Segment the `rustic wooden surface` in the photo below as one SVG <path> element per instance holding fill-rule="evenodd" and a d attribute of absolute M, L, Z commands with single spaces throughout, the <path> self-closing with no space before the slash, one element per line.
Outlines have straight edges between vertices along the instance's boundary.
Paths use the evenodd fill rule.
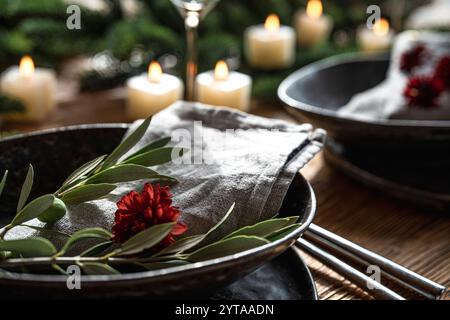
<path fill-rule="evenodd" d="M 301 171 L 312 184 L 318 200 L 318 207 L 315 223 L 405 266 L 429 278 L 446 286 L 450 286 L 450 215 L 434 213 L 428 210 L 416 208 L 389 198 L 376 191 L 367 188 L 329 167 L 320 155 Z M 123 90 L 117 90 L 106 93 L 86 94 L 77 95 L 75 100 L 69 97 L 60 97 L 59 109 L 49 117 L 44 124 L 6 124 L 2 129 L 29 131 L 73 124 L 104 122 L 127 122 L 124 113 Z M 320 299 L 370 299 L 371 296 L 308 255 L 301 253 L 310 268 L 315 279 Z M 294 121 L 279 105 L 254 103 L 251 111 L 255 114 Z M 409 297 L 413 297 L 405 293 Z"/>

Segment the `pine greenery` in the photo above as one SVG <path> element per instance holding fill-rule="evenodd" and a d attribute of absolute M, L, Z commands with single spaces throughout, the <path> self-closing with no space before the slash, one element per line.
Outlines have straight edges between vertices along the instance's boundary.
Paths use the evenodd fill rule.
<path fill-rule="evenodd" d="M 67 58 L 79 55 L 94 55 L 100 53 L 107 55 L 115 63 L 110 65 L 108 70 L 93 70 L 82 77 L 81 85 L 84 90 L 95 90 L 109 88 L 122 83 L 128 76 L 144 71 L 150 59 L 158 59 L 168 54 L 177 58 L 177 63 L 169 68 L 171 72 L 183 76 L 183 58 L 185 45 L 183 23 L 180 16 L 169 0 L 136 0 L 142 7 L 136 16 L 128 17 L 124 11 L 120 0 L 104 0 L 109 8 L 108 13 L 81 8 L 81 30 L 70 30 L 66 29 L 67 5 L 63 0 L 0 0 L 0 70 L 16 63 L 24 53 L 31 54 L 41 66 L 59 67 Z M 283 24 L 292 24 L 293 13 L 299 8 L 304 8 L 307 0 L 222 0 L 217 7 L 202 21 L 200 29 L 200 56 L 199 71 L 211 69 L 217 60 L 226 58 L 237 68 L 252 75 L 254 82 L 254 96 L 258 97 L 273 98 L 278 84 L 287 74 L 310 62 L 338 53 L 355 50 L 354 33 L 355 27 L 365 20 L 367 5 L 377 2 L 385 9 L 392 0 L 379 1 L 362 0 L 358 1 L 324 0 L 325 12 L 333 17 L 335 24 L 332 40 L 320 47 L 309 50 L 299 49 L 295 65 L 290 69 L 277 72 L 266 72 L 256 71 L 246 65 L 242 52 L 243 31 L 246 27 L 263 22 L 268 13 L 278 13 Z M 407 6 L 413 6 L 412 1 L 408 1 Z"/>

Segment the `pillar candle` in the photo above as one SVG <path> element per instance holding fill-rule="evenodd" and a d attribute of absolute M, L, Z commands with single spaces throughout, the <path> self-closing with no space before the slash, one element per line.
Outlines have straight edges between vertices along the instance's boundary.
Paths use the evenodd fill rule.
<path fill-rule="evenodd" d="M 175 102 L 182 99 L 184 88 L 182 81 L 177 77 L 162 72 L 161 66 L 156 62 L 152 62 L 149 66 L 148 73 L 133 77 L 129 79 L 126 84 L 127 90 L 127 114 L 130 119 L 134 119 L 145 118 L 156 113 Z"/>
<path fill-rule="evenodd" d="M 244 37 L 244 47 L 247 60 L 253 67 L 263 69 L 281 69 L 289 67 L 294 63 L 295 57 L 295 33 L 292 27 L 286 26 L 280 26 L 279 18 L 275 15 L 269 15 L 266 20 L 264 25 L 251 26 L 245 30 Z"/>
<path fill-rule="evenodd" d="M 297 13 L 294 19 L 294 23 L 296 28 L 299 45 L 303 47 L 311 47 L 319 44 L 325 41 L 329 37 L 333 24 L 332 18 L 324 14 L 323 13 L 323 8 L 321 0 L 308 0 L 306 11 L 302 10 Z"/>
<path fill-rule="evenodd" d="M 369 29 L 366 25 L 360 26 L 357 31 L 357 42 L 362 51 L 367 52 L 377 52 L 384 51 L 388 50 L 391 45 L 394 36 L 393 32 L 389 30 L 389 24 L 386 19 L 382 18 L 374 24 L 373 29 Z"/>
<path fill-rule="evenodd" d="M 239 109 L 243 111 L 248 111 L 250 104 L 251 86 L 252 82 L 250 76 L 237 72 L 229 72 L 227 65 L 224 61 L 219 61 L 216 65 L 215 70 L 202 73 L 197 76 L 196 80 L 197 100 L 200 102 L 208 104 L 231 107 Z"/>
<path fill-rule="evenodd" d="M 0 82 L 1 90 L 4 95 L 9 96 L 18 100 L 25 106 L 25 112 L 21 113 L 15 113 L 4 117 L 10 120 L 28 122 L 39 122 L 45 120 L 51 111 L 55 108 L 56 104 L 55 98 L 57 81 L 55 72 L 53 70 L 41 68 L 35 68 L 32 58 L 28 56 L 25 56 L 21 59 L 19 67 L 12 67 L 8 69 L 2 74 Z"/>

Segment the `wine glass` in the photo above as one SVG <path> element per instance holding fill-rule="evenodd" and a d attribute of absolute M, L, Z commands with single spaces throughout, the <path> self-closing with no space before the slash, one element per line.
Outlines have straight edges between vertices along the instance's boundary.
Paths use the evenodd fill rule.
<path fill-rule="evenodd" d="M 189 101 L 194 101 L 195 97 L 195 79 L 197 72 L 197 61 L 198 57 L 197 40 L 197 30 L 201 19 L 205 17 L 208 12 L 220 1 L 218 0 L 171 0 L 171 1 L 177 9 L 184 20 L 186 35 L 187 48 L 186 67 L 186 99 Z"/>

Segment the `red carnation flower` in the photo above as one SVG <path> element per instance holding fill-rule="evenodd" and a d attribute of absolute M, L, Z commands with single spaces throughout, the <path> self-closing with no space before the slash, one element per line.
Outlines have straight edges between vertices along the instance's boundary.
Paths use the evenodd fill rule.
<path fill-rule="evenodd" d="M 161 242 L 158 246 L 160 249 L 176 241 L 173 237 L 183 234 L 187 229 L 186 225 L 178 221 L 180 213 L 177 207 L 172 206 L 172 195 L 168 186 L 162 187 L 159 184 L 153 185 L 146 183 L 141 193 L 132 191 L 125 195 L 117 204 L 118 209 L 115 213 L 115 222 L 112 228 L 113 238 L 114 242 L 122 243 L 134 235 L 152 226 L 159 224 L 173 222 L 177 222 L 170 233 Z"/>
<path fill-rule="evenodd" d="M 450 89 L 450 56 L 446 56 L 441 59 L 437 65 L 435 72 L 434 77 L 441 80 L 444 84 L 447 89 Z"/>
<path fill-rule="evenodd" d="M 437 105 L 437 100 L 444 88 L 443 82 L 439 79 L 431 77 L 411 77 L 408 82 L 406 87 L 404 91 L 404 96 L 407 100 L 407 104 L 410 106 L 429 107 L 433 107 Z"/>
<path fill-rule="evenodd" d="M 416 67 L 422 64 L 422 62 L 424 55 L 425 51 L 425 47 L 422 45 L 420 45 L 402 54 L 400 61 L 400 69 L 405 72 L 409 73 L 410 72 Z"/>

